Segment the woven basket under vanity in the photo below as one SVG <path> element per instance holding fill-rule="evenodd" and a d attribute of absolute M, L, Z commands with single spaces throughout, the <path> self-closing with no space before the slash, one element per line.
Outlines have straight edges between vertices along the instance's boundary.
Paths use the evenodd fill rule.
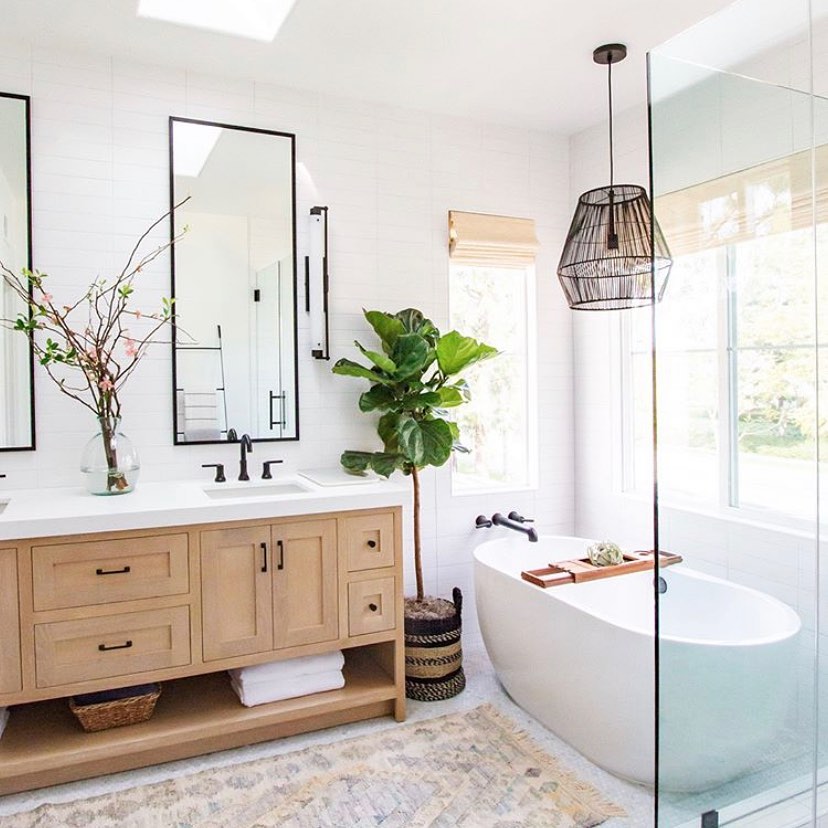
<path fill-rule="evenodd" d="M 161 686 L 156 684 L 150 686 L 143 692 L 121 698 L 86 704 L 80 703 L 74 698 L 70 698 L 69 707 L 85 731 L 92 732 L 139 723 L 148 720 L 152 715 L 161 692 Z"/>
<path fill-rule="evenodd" d="M 455 611 L 453 616 L 442 619 L 422 619 L 405 616 L 405 653 L 406 697 L 421 701 L 436 701 L 448 699 L 458 694 L 464 689 L 466 682 L 462 664 L 461 625 L 462 594 L 459 588 L 454 588 L 452 595 Z"/>

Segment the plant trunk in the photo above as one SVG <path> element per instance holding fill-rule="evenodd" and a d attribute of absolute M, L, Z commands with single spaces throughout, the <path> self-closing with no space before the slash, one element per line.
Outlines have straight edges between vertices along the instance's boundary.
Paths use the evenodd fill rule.
<path fill-rule="evenodd" d="M 413 519 L 414 541 L 414 558 L 417 594 L 417 601 L 423 601 L 424 595 L 421 549 L 420 522 L 420 487 L 417 466 L 412 466 L 413 496 Z"/>
<path fill-rule="evenodd" d="M 107 490 L 110 491 L 114 489 L 123 490 L 129 485 L 124 475 L 118 468 L 117 447 L 117 432 L 118 418 L 112 415 L 102 415 L 99 419 L 105 457 L 107 464 Z"/>

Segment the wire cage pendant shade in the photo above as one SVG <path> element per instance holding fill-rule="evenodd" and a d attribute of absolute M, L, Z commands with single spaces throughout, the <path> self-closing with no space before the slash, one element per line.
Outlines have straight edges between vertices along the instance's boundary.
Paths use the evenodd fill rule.
<path fill-rule="evenodd" d="M 577 310 L 615 310 L 639 307 L 662 299 L 672 263 L 666 242 L 653 214 L 652 206 L 644 188 L 636 185 L 614 185 L 612 94 L 612 65 L 624 59 L 628 51 L 623 44 L 608 44 L 593 50 L 593 61 L 608 68 L 609 145 L 610 185 L 590 190 L 580 196 L 562 253 L 557 272 L 570 308 Z"/>
<path fill-rule="evenodd" d="M 569 306 L 578 310 L 616 310 L 643 306 L 662 299 L 672 263 L 669 251 L 659 226 L 653 219 L 650 201 L 645 190 L 640 186 L 624 184 L 594 189 L 580 195 L 558 267 L 558 276 Z"/>

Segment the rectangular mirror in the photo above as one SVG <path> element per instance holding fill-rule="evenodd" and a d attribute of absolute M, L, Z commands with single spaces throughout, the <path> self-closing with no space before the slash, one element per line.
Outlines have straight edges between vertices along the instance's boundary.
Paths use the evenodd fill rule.
<path fill-rule="evenodd" d="M 0 262 L 15 274 L 32 266 L 30 145 L 30 100 L 28 96 L 0 93 Z M 3 326 L 0 330 L 0 450 L 29 450 L 35 447 L 33 377 L 33 355 L 27 336 Z M 2 306 L 0 318 L 14 320 L 19 314 L 28 312 L 25 304 L 2 279 Z"/>
<path fill-rule="evenodd" d="M 170 119 L 171 207 L 189 199 L 171 215 L 171 236 L 187 231 L 172 251 L 172 293 L 175 303 L 176 322 L 173 339 L 173 392 L 175 445 L 232 441 L 246 432 L 255 440 L 298 440 L 298 409 L 296 325 L 295 136 L 291 134 L 174 117 Z"/>

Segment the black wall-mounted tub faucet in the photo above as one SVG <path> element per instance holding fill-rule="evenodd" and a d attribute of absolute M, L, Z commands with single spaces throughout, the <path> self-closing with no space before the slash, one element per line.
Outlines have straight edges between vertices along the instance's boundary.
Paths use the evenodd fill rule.
<path fill-rule="evenodd" d="M 530 542 L 538 542 L 538 536 L 535 527 L 529 527 L 518 521 L 504 516 L 500 513 L 495 513 L 492 517 L 492 523 L 497 526 L 501 526 L 526 534 Z"/>

